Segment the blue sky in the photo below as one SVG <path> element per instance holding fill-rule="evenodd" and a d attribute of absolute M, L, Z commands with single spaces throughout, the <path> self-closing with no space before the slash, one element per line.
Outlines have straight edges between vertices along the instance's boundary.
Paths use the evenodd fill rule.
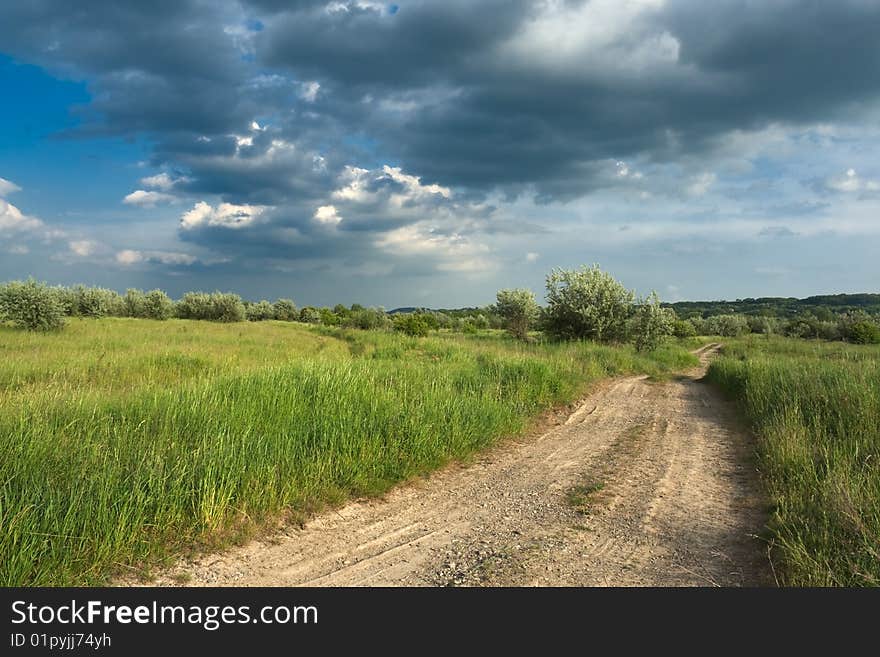
<path fill-rule="evenodd" d="M 830 3 L 660 0 L 428 1 L 407 2 L 238 0 L 101 3 L 36 0 L 0 8 L 0 280 L 31 276 L 53 282 L 165 289 L 174 296 L 196 289 L 236 291 L 250 298 L 291 296 L 299 303 L 456 306 L 490 303 L 499 287 L 530 287 L 540 294 L 549 269 L 598 263 L 643 295 L 654 288 L 666 300 L 878 291 L 880 238 L 880 4 L 859 0 Z"/>

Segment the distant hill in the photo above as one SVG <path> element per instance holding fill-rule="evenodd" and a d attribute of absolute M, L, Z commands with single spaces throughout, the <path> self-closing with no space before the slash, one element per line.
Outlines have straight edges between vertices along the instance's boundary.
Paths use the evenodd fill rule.
<path fill-rule="evenodd" d="M 703 317 L 722 314 L 738 313 L 750 315 L 759 315 L 788 318 L 809 314 L 814 315 L 820 319 L 829 319 L 842 313 L 860 310 L 873 315 L 880 315 L 880 294 L 868 293 L 819 295 L 800 299 L 792 297 L 767 297 L 738 299 L 734 301 L 721 300 L 711 301 L 685 301 L 662 304 L 674 309 L 679 317 L 685 318 L 699 315 Z M 489 308 L 470 307 L 455 309 L 430 309 L 422 307 L 401 307 L 388 311 L 389 314 L 408 313 L 427 310 L 444 313 L 453 317 L 474 315 L 479 313 L 490 314 Z"/>
<path fill-rule="evenodd" d="M 821 319 L 826 315 L 837 315 L 841 313 L 861 310 L 873 315 L 880 314 L 880 294 L 860 293 L 854 294 L 819 295 L 802 299 L 794 298 L 767 297 L 738 299 L 734 301 L 686 301 L 662 304 L 674 309 L 679 316 L 684 318 L 699 315 L 705 317 L 721 314 L 732 313 L 772 316 L 788 318 L 806 314 L 813 314 Z"/>

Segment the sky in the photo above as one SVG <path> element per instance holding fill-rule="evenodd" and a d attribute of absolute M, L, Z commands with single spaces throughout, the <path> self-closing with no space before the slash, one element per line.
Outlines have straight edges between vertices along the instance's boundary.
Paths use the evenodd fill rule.
<path fill-rule="evenodd" d="M 117 0 L 0 2 L 0 280 L 32 277 L 54 283 L 166 289 L 173 297 L 190 290 L 231 290 L 251 299 L 291 297 L 299 304 L 457 307 L 490 304 L 499 288 L 529 287 L 541 296 L 551 268 L 598 264 L 641 295 L 654 290 L 666 301 L 880 291 L 880 0 L 398 0 L 394 4 L 364 0 Z"/>

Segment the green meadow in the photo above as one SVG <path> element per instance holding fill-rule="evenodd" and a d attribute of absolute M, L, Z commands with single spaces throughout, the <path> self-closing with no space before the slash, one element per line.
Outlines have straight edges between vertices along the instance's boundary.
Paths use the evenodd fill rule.
<path fill-rule="evenodd" d="M 467 456 L 505 436 L 522 432 L 539 412 L 576 398 L 598 379 L 640 371 L 660 377 L 696 363 L 685 347 L 669 343 L 650 353 L 639 353 L 629 346 L 602 346 L 590 343 L 520 343 L 491 330 L 472 335 L 437 332 L 424 339 L 398 333 L 342 329 L 276 321 L 223 324 L 196 320 L 70 319 L 62 332 L 27 332 L 0 325 L 0 582 L 4 585 L 87 585 L 103 583 L 121 573 L 148 573 L 150 568 L 182 553 L 213 548 L 241 540 L 286 519 L 295 521 L 352 497 L 380 494 L 392 485 Z"/>
<path fill-rule="evenodd" d="M 754 336 L 725 344 L 722 357 L 712 364 L 707 377 L 738 401 L 758 438 L 758 462 L 772 507 L 769 536 L 779 579 L 783 584 L 817 586 L 880 586 L 880 347 Z"/>

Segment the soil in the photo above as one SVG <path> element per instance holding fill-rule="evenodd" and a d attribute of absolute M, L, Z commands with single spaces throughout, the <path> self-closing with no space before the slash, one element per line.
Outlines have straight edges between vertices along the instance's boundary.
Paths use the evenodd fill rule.
<path fill-rule="evenodd" d="M 357 501 L 261 540 L 178 564 L 160 574 L 152 584 L 202 586 L 749 586 L 774 584 L 765 545 L 759 538 L 767 518 L 754 463 L 752 438 L 737 421 L 731 405 L 700 379 L 719 345 L 709 345 L 698 351 L 702 365 L 669 381 L 655 382 L 642 375 L 609 381 L 575 406 L 574 412 L 545 416 L 544 431 L 501 444 L 465 466 L 456 465 L 396 488 L 380 499 Z"/>

